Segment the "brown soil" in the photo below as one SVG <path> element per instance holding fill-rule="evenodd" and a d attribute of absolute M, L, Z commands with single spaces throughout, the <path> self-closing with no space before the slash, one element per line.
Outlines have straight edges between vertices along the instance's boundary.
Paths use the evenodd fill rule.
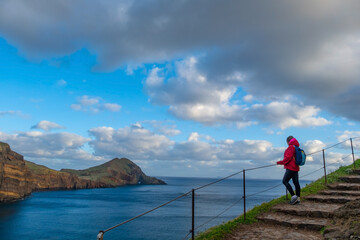
<path fill-rule="evenodd" d="M 325 230 L 324 235 L 325 239 L 360 239 L 360 200 L 355 200 L 344 205 L 336 211 L 335 215 L 333 219 L 333 223 L 330 227 Z"/>
<path fill-rule="evenodd" d="M 322 235 L 318 232 L 310 231 L 299 229 L 295 229 L 291 227 L 286 227 L 278 225 L 267 224 L 260 222 L 254 224 L 248 225 L 241 225 L 224 239 L 227 240 L 232 240 L 249 239 L 253 240 L 266 239 L 284 239 L 305 240 L 316 240 L 323 239 Z"/>

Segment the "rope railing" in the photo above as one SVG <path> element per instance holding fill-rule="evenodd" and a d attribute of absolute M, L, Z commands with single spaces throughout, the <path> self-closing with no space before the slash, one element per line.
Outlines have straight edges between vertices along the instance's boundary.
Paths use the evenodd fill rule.
<path fill-rule="evenodd" d="M 195 190 L 199 190 L 206 187 L 210 186 L 225 180 L 237 175 L 243 172 L 243 170 L 240 171 L 235 173 L 223 178 L 217 180 L 201 186 L 194 189 Z"/>
<path fill-rule="evenodd" d="M 217 215 L 213 217 L 207 221 L 196 227 L 194 230 L 197 230 L 209 223 L 223 214 L 229 210 L 233 207 L 237 205 L 241 200 L 243 200 L 244 197 L 242 196 L 241 198 L 234 203 L 230 205 L 230 206 L 226 208 Z"/>
<path fill-rule="evenodd" d="M 269 191 L 278 187 L 284 184 L 278 184 L 274 186 L 264 190 L 260 191 L 259 192 L 248 195 L 247 194 L 247 198 L 250 198 L 256 195 L 258 195 L 265 192 Z"/>
<path fill-rule="evenodd" d="M 169 201 L 154 208 L 141 214 L 134 217 L 116 225 L 105 230 L 101 231 L 99 231 L 98 238 L 99 239 L 103 239 L 103 235 L 107 232 L 113 229 L 125 224 L 143 216 L 158 209 L 167 205 L 179 199 L 189 195 L 192 191 L 189 191 Z"/>
<path fill-rule="evenodd" d="M 172 199 L 167 202 L 156 207 L 152 209 L 120 223 L 109 228 L 108 229 L 99 231 L 97 238 L 99 240 L 103 240 L 104 234 L 109 231 L 113 229 L 121 226 L 132 221 L 150 213 L 173 202 L 178 200 L 191 194 L 192 196 L 192 228 L 184 238 L 185 240 L 191 233 L 193 240 L 195 231 L 209 223 L 223 214 L 235 206 L 241 201 L 244 200 L 244 206 L 243 210 L 244 220 L 246 220 L 246 198 L 251 198 L 256 195 L 258 195 L 276 188 L 281 186 L 284 184 L 278 184 L 274 186 L 246 196 L 245 183 L 246 182 L 245 175 L 246 171 L 251 171 L 275 166 L 278 164 L 270 164 L 272 165 L 267 165 L 245 169 L 232 174 L 217 180 L 203 185 L 193 189 L 177 197 Z M 203 223 L 195 227 L 195 216 L 194 212 L 195 206 L 195 192 L 199 190 L 210 186 L 240 174 L 243 173 L 243 189 L 244 193 L 242 197 L 235 202 L 215 216 L 211 218 Z M 337 162 L 331 163 L 326 166 L 325 151 L 332 148 L 344 143 L 350 140 L 352 153 L 340 159 L 344 160 L 352 155 L 353 156 L 354 166 L 355 167 L 353 140 L 358 140 L 360 137 L 354 137 L 331 145 L 320 150 L 309 153 L 307 156 L 310 156 L 322 152 L 323 154 L 323 162 L 324 166 L 311 172 L 304 175 L 300 176 L 302 178 L 313 174 L 323 169 L 324 169 L 325 179 L 325 185 L 327 182 L 326 175 L 326 168 L 333 165 L 337 164 Z"/>

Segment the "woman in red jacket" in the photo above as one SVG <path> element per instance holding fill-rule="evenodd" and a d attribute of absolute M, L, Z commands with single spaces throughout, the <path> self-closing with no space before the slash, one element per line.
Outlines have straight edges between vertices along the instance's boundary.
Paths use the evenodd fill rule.
<path fill-rule="evenodd" d="M 299 143 L 298 142 L 294 137 L 290 136 L 287 139 L 288 147 L 285 151 L 284 154 L 284 158 L 282 161 L 278 161 L 277 164 L 282 165 L 283 165 L 286 170 L 286 171 L 283 178 L 283 183 L 286 187 L 292 197 L 290 203 L 291 204 L 295 204 L 300 203 L 300 192 L 301 190 L 299 182 L 299 178 L 298 173 L 300 169 L 298 165 L 296 164 L 295 159 L 295 149 L 294 145 L 298 147 L 299 147 Z M 296 196 L 289 182 L 290 179 L 292 179 L 295 186 L 296 192 Z"/>

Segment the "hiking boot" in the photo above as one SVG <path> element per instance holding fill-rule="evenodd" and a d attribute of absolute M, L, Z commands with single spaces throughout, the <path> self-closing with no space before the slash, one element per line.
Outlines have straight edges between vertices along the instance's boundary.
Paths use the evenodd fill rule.
<path fill-rule="evenodd" d="M 288 203 L 292 205 L 299 203 L 300 202 L 300 198 L 297 196 L 295 195 L 291 197 L 291 201 Z"/>

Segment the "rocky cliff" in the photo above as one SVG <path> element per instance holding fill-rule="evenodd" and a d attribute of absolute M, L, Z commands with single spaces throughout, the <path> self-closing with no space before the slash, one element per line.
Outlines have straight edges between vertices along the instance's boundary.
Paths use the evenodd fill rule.
<path fill-rule="evenodd" d="M 8 144 L 0 142 L 0 203 L 13 201 L 21 199 L 28 195 L 33 191 L 45 190 L 68 189 L 100 188 L 107 187 L 114 187 L 124 185 L 147 184 L 167 184 L 156 178 L 146 176 L 138 166 L 128 159 L 114 159 L 108 162 L 98 166 L 83 170 L 77 170 L 65 169 L 58 171 L 24 160 L 23 156 L 11 150 Z"/>
<path fill-rule="evenodd" d="M 15 152 L 11 151 L 10 147 L 8 144 L 0 142 L 0 202 L 4 202 L 11 201 L 22 198 L 30 194 L 32 190 L 32 176 L 30 171 L 26 166 L 22 155 L 18 154 Z"/>

